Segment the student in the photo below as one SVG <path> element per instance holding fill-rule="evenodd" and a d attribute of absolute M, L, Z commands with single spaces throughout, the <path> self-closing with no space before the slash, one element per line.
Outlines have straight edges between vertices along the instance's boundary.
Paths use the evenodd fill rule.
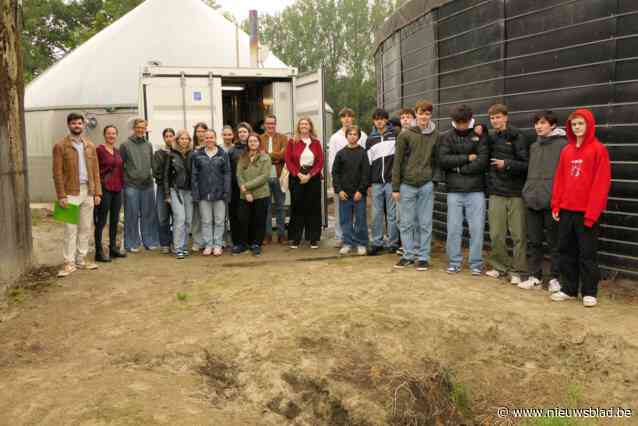
<path fill-rule="evenodd" d="M 472 110 L 466 105 L 460 105 L 451 112 L 452 128 L 442 136 L 439 143 L 438 164 L 445 171 L 447 194 L 447 239 L 446 250 L 448 258 L 448 264 L 447 273 L 454 274 L 460 272 L 463 260 L 462 245 L 463 219 L 469 224 L 470 240 L 469 264 L 472 275 L 481 275 L 483 270 L 483 260 L 482 256 L 485 216 L 485 181 L 484 176 L 489 164 L 489 152 L 485 135 L 479 137 L 473 129 L 475 123 Z"/>
<path fill-rule="evenodd" d="M 270 177 L 272 164 L 270 156 L 260 150 L 261 141 L 258 134 L 253 133 L 249 136 L 247 149 L 242 153 L 237 166 L 237 178 L 240 190 L 239 218 L 241 225 L 241 229 L 244 235 L 242 240 L 247 242 L 253 255 L 260 256 L 266 227 L 266 221 L 270 199 L 269 177 Z"/>
<path fill-rule="evenodd" d="M 399 233 L 396 212 L 396 203 L 392 196 L 392 173 L 397 133 L 388 120 L 388 113 L 382 109 L 376 109 L 372 116 L 374 127 L 366 142 L 366 150 L 369 158 L 372 205 L 371 244 L 369 255 L 373 256 L 378 254 L 387 248 L 389 252 L 396 252 L 399 248 Z M 387 222 L 388 241 L 384 244 L 384 237 Z"/>
<path fill-rule="evenodd" d="M 266 130 L 264 134 L 260 135 L 260 149 L 269 155 L 272 163 L 269 181 L 269 186 L 272 199 L 268 207 L 268 212 L 266 220 L 266 232 L 264 244 L 268 244 L 273 241 L 272 231 L 272 214 L 274 210 L 276 216 L 277 232 L 277 236 L 274 240 L 274 242 L 282 244 L 288 243 L 285 232 L 285 214 L 284 207 L 286 195 L 282 190 L 279 179 L 284 165 L 285 148 L 289 139 L 285 135 L 278 133 L 276 128 L 277 122 L 275 115 L 270 114 L 265 117 L 264 124 Z"/>
<path fill-rule="evenodd" d="M 291 198 L 291 218 L 289 226 L 289 236 L 290 248 L 297 249 L 303 237 L 310 241 L 310 249 L 318 249 L 321 236 L 322 226 L 321 208 L 322 202 L 321 177 L 324 161 L 323 150 L 320 142 L 315 133 L 313 121 L 308 117 L 302 117 L 297 124 L 294 138 L 290 140 L 286 148 L 285 161 L 290 174 L 289 183 Z"/>
<path fill-rule="evenodd" d="M 200 217 L 200 212 L 198 206 L 194 206 L 192 215 L 191 232 L 193 243 L 192 249 L 196 252 L 200 251 L 203 246 L 202 227 Z M 205 133 L 209 130 L 207 124 L 199 121 L 194 127 L 193 136 L 193 152 L 202 150 L 205 145 Z"/>
<path fill-rule="evenodd" d="M 567 142 L 565 131 L 557 127 L 557 118 L 552 111 L 543 111 L 535 115 L 534 122 L 537 139 L 530 147 L 529 161 L 527 178 L 522 194 L 527 206 L 528 269 L 529 273 L 529 278 L 517 286 L 523 289 L 532 289 L 541 288 L 543 276 L 544 249 L 543 242 L 547 242 L 550 259 L 550 280 L 547 289 L 552 293 L 560 291 L 560 270 L 558 244 L 558 223 L 553 220 L 551 209 L 551 196 L 554 177 L 561 153 Z"/>
<path fill-rule="evenodd" d="M 99 167 L 99 172 L 103 196 L 101 202 L 98 207 L 94 209 L 95 215 L 94 221 L 95 225 L 95 262 L 109 262 L 113 259 L 120 257 L 126 257 L 125 253 L 120 252 L 117 246 L 117 232 L 122 204 L 122 191 L 124 184 L 123 162 L 118 149 L 115 146 L 118 135 L 118 129 L 113 125 L 108 125 L 103 129 L 104 143 L 98 146 L 96 150 Z M 104 254 L 102 244 L 102 233 L 108 217 L 109 224 L 109 254 Z"/>
<path fill-rule="evenodd" d="M 159 239 L 162 253 L 169 254 L 172 237 L 171 232 L 171 214 L 170 205 L 165 201 L 163 180 L 166 161 L 168 157 L 175 140 L 175 131 L 171 128 L 165 128 L 162 133 L 164 142 L 164 146 L 156 150 L 153 155 L 152 167 L 153 171 L 153 175 L 157 187 L 156 192 L 156 204 L 159 227 Z"/>
<path fill-rule="evenodd" d="M 563 275 L 562 290 L 551 295 L 551 300 L 560 301 L 572 299 L 578 296 L 580 282 L 584 307 L 592 307 L 597 305 L 597 293 L 600 276 L 596 257 L 601 215 L 606 206 L 611 183 L 611 167 L 607 149 L 595 136 L 595 120 L 590 110 L 578 109 L 568 117 L 566 128 L 568 143 L 562 151 L 554 180 L 551 205 L 553 218 L 559 223 L 559 246 L 561 271 Z"/>
<path fill-rule="evenodd" d="M 335 194 L 339 196 L 340 217 L 344 243 L 339 253 L 345 255 L 349 254 L 352 248 L 356 246 L 358 255 L 363 256 L 367 254 L 368 236 L 366 206 L 366 200 L 370 169 L 368 157 L 365 149 L 358 144 L 360 137 L 360 129 L 354 125 L 346 130 L 348 144 L 337 153 L 332 170 L 332 180 Z"/>
<path fill-rule="evenodd" d="M 58 272 L 58 277 L 65 277 L 79 269 L 93 270 L 98 268 L 97 264 L 86 261 L 93 218 L 94 205 L 101 204 L 102 190 L 100 180 L 100 174 L 95 147 L 90 140 L 83 136 L 84 126 L 84 116 L 74 113 L 67 115 L 67 126 L 70 133 L 53 146 L 53 178 L 58 202 L 62 208 L 66 208 L 70 203 L 79 207 L 79 221 L 77 225 L 65 223 L 63 252 L 64 258 L 64 268 Z"/>
<path fill-rule="evenodd" d="M 176 141 L 172 149 L 166 162 L 164 177 L 163 181 L 164 187 L 165 202 L 170 203 L 173 214 L 173 245 L 177 259 L 182 259 L 189 254 L 187 248 L 193 211 L 193 203 L 191 191 L 191 157 L 192 147 L 191 138 L 187 130 L 184 129 L 177 132 Z"/>
<path fill-rule="evenodd" d="M 158 222 L 152 172 L 153 148 L 146 138 L 147 123 L 144 119 L 138 118 L 133 121 L 133 134 L 120 146 L 120 154 L 123 160 L 124 172 L 124 246 L 127 251 L 135 253 L 139 252 L 141 243 L 148 250 L 156 250 L 159 244 Z"/>
<path fill-rule="evenodd" d="M 233 128 L 229 125 L 225 125 L 223 128 L 222 133 L 223 144 L 220 146 L 227 154 L 234 145 L 235 137 L 235 136 Z"/>
<path fill-rule="evenodd" d="M 224 235 L 227 203 L 230 198 L 231 184 L 231 168 L 228 156 L 224 150 L 216 144 L 216 133 L 212 130 L 206 130 L 204 137 L 204 145 L 201 150 L 194 151 L 192 156 L 191 187 L 191 193 L 193 201 L 199 208 L 202 225 L 202 239 L 204 247 L 203 256 L 221 256 L 223 252 Z"/>
<path fill-rule="evenodd" d="M 513 126 L 508 125 L 508 110 L 505 105 L 495 104 L 489 108 L 488 112 L 492 128 L 488 135 L 488 143 L 490 150 L 490 166 L 488 172 L 489 206 L 488 215 L 491 246 L 491 253 L 489 258 L 492 268 L 485 274 L 496 279 L 510 273 L 510 284 L 518 285 L 521 281 L 521 275 L 527 273 L 526 226 L 526 208 L 522 195 L 522 190 L 525 183 L 528 165 L 528 145 L 522 132 Z M 513 258 L 509 255 L 506 240 L 508 230 L 513 242 Z"/>
<path fill-rule="evenodd" d="M 249 249 L 247 241 L 241 240 L 244 235 L 241 229 L 241 224 L 238 216 L 240 201 L 240 190 L 237 179 L 237 165 L 242 153 L 247 149 L 248 136 L 253 133 L 252 128 L 248 123 L 243 122 L 238 125 L 236 133 L 238 138 L 233 147 L 228 153 L 231 164 L 231 198 L 229 204 L 229 216 L 231 236 L 233 245 L 232 254 L 239 254 Z"/>
<path fill-rule="evenodd" d="M 393 199 L 400 204 L 400 217 L 401 235 L 405 251 L 395 268 L 401 269 L 416 263 L 416 271 L 426 271 L 429 267 L 432 231 L 432 221 L 434 198 L 434 194 L 432 178 L 434 161 L 433 150 L 438 137 L 438 131 L 433 121 L 431 121 L 433 106 L 430 101 L 418 101 L 415 106 L 416 118 L 416 126 L 402 131 L 397 140 L 395 158 L 392 174 Z M 419 249 L 415 249 L 414 230 L 418 226 L 420 233 Z"/>
<path fill-rule="evenodd" d="M 399 113 L 399 117 L 401 124 L 401 130 L 405 130 L 415 126 L 415 121 L 416 117 L 415 114 L 414 109 L 410 108 L 403 108 Z"/>
<path fill-rule="evenodd" d="M 346 136 L 346 129 L 350 128 L 355 123 L 355 114 L 353 110 L 347 107 L 342 109 L 339 113 L 341 128 L 330 137 L 328 145 L 328 170 L 331 174 L 335 158 L 338 152 L 345 147 L 348 143 Z M 340 224 L 340 219 L 339 214 L 340 210 L 339 205 L 340 202 L 338 194 L 334 193 L 335 217 L 335 246 L 339 249 L 342 245 L 342 230 Z M 361 146 L 365 148 L 367 136 L 365 132 L 361 131 L 361 136 L 358 142 Z"/>

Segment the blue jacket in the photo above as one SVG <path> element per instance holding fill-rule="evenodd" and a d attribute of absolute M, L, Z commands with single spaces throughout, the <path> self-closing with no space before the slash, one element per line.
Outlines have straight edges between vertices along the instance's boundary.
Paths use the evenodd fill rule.
<path fill-rule="evenodd" d="M 191 165 L 192 169 L 191 176 L 192 198 L 195 203 L 202 200 L 209 201 L 217 201 L 221 200 L 226 201 L 230 200 L 231 182 L 231 167 L 228 154 L 219 146 L 217 152 L 213 157 L 209 157 L 206 153 L 205 149 L 194 151 Z"/>

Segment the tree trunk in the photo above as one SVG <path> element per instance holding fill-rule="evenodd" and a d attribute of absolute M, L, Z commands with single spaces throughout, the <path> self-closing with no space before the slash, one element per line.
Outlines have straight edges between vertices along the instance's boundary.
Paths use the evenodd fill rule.
<path fill-rule="evenodd" d="M 32 265 L 32 246 L 31 219 L 28 190 L 26 144 L 24 117 L 24 87 L 20 38 L 18 0 L 0 0 L 0 299 L 10 283 Z"/>

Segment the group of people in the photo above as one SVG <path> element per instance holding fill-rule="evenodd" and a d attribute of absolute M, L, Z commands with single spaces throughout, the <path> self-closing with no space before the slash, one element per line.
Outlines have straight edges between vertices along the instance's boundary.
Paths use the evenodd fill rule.
<path fill-rule="evenodd" d="M 446 185 L 447 237 L 448 274 L 462 272 L 464 221 L 469 227 L 469 267 L 471 274 L 505 279 L 525 290 L 543 287 L 543 261 L 546 251 L 550 256 L 548 287 L 553 301 L 573 299 L 582 293 L 584 307 L 596 306 L 599 275 L 596 259 L 600 217 L 606 205 L 611 179 L 608 151 L 595 137 L 595 120 L 590 110 L 573 111 L 562 130 L 553 111 L 541 111 L 533 118 L 537 139 L 530 145 L 521 131 L 508 123 L 508 107 L 497 103 L 488 110 L 490 126 L 477 122 L 467 104 L 452 109 L 450 130 L 440 134 L 432 118 L 433 103 L 419 100 L 413 109 L 402 109 L 397 120 L 390 120 L 387 112 L 378 108 L 372 116 L 374 127 L 368 136 L 355 124 L 355 113 L 346 107 L 339 114 L 342 127 L 329 139 L 327 160 L 335 196 L 337 246 L 341 254 L 376 255 L 386 252 L 401 254 L 395 268 L 415 267 L 419 271 L 429 270 L 436 183 Z M 78 269 L 96 269 L 97 265 L 86 260 L 91 223 L 95 223 L 95 261 L 104 262 L 144 249 L 174 253 L 179 260 L 194 252 L 220 257 L 227 246 L 236 255 L 249 250 L 258 257 L 264 244 L 276 242 L 297 250 L 304 239 L 318 249 L 322 231 L 322 175 L 325 152 L 309 117 L 299 119 L 292 139 L 276 131 L 276 116 L 266 115 L 263 134 L 256 134 L 248 123 L 240 123 L 235 130 L 227 125 L 222 131 L 222 143 L 217 143 L 217 134 L 204 123 L 196 124 L 192 137 L 187 130 L 163 130 L 164 147 L 155 151 L 146 138 L 146 121 L 136 118 L 131 136 L 117 148 L 118 129 L 111 125 L 104 128 L 104 143 L 97 148 L 83 135 L 84 117 L 71 113 L 67 119 L 69 135 L 53 147 L 53 169 L 58 202 L 63 207 L 70 203 L 80 206 L 79 225 L 65 224 L 64 265 L 58 276 L 66 276 Z M 487 200 L 489 204 L 490 268 L 486 271 L 482 254 Z M 124 252 L 116 244 L 118 217 L 124 204 Z M 109 217 L 109 253 L 103 250 L 102 233 Z M 290 221 L 286 235 L 285 209 L 286 190 L 290 192 Z M 367 222 L 367 198 L 371 198 L 371 228 Z M 272 215 L 278 230 L 273 236 Z M 510 234 L 512 255 L 506 240 Z"/>

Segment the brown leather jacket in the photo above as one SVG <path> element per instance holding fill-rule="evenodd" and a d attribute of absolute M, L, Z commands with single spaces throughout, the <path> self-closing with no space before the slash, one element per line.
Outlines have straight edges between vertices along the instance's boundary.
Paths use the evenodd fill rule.
<path fill-rule="evenodd" d="M 285 151 L 288 140 L 287 136 L 279 133 L 275 133 L 272 144 L 272 151 L 270 154 L 268 151 L 268 146 L 269 136 L 265 133 L 260 136 L 260 150 L 270 155 L 271 160 L 273 165 L 277 166 L 276 167 L 277 176 L 280 177 L 282 169 L 285 163 Z"/>
<path fill-rule="evenodd" d="M 53 177 L 58 200 L 71 196 L 76 196 L 80 194 L 79 167 L 78 154 L 71 141 L 71 137 L 68 135 L 53 146 Z M 87 170 L 89 194 L 95 196 L 102 196 L 102 190 L 101 186 L 98 160 L 95 145 L 85 137 L 81 137 L 84 144 L 85 161 Z"/>

